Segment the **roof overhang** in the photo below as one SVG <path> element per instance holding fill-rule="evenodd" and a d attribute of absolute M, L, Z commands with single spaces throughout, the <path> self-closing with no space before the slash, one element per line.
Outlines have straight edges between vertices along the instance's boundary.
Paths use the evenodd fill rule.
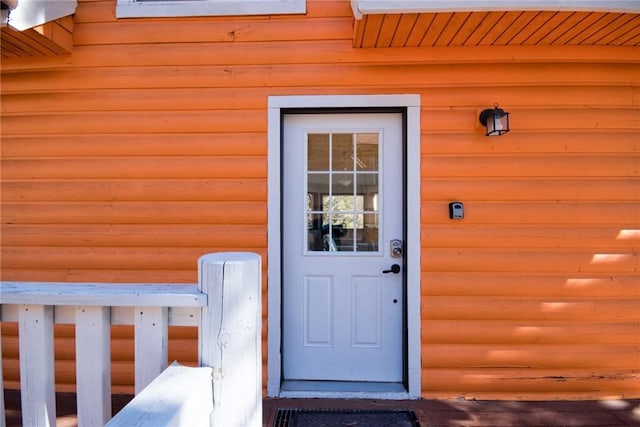
<path fill-rule="evenodd" d="M 640 0 L 612 0 L 604 1 L 582 0 L 376 0 L 350 0 L 355 18 L 353 45 L 359 48 L 382 47 L 451 47 L 474 46 L 552 46 L 636 46 L 640 45 Z"/>
<path fill-rule="evenodd" d="M 594 11 L 603 12 L 632 13 L 640 13 L 640 0 L 504 0 L 351 0 L 351 6 L 356 19 L 362 19 L 363 15 L 378 14 L 425 13 L 450 12 L 478 12 L 501 11 L 566 11 L 577 12 L 581 11 L 590 12 Z"/>

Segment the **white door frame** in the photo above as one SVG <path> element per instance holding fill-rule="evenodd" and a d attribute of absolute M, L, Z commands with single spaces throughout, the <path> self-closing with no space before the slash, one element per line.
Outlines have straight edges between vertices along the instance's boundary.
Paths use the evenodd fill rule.
<path fill-rule="evenodd" d="M 353 108 L 394 107 L 406 108 L 406 175 L 407 233 L 405 245 L 406 259 L 407 301 L 407 392 L 375 393 L 346 393 L 334 392 L 329 396 L 338 397 L 385 398 L 394 399 L 419 398 L 421 393 L 420 284 L 420 95 L 312 95 L 310 96 L 269 96 L 268 101 L 268 295 L 268 351 L 267 374 L 267 395 L 271 397 L 283 396 L 281 389 L 282 378 L 281 325 L 282 277 L 281 266 L 281 168 L 282 109 L 325 108 Z M 297 392 L 296 397 L 318 397 L 318 394 Z"/>

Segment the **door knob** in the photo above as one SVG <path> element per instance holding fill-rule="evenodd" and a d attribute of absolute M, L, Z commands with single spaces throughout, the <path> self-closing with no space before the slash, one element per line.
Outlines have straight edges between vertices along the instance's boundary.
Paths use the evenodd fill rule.
<path fill-rule="evenodd" d="M 398 274 L 399 273 L 401 269 L 400 265 L 396 264 L 393 264 L 389 270 L 383 270 L 383 272 L 381 272 L 385 274 L 390 273 Z"/>

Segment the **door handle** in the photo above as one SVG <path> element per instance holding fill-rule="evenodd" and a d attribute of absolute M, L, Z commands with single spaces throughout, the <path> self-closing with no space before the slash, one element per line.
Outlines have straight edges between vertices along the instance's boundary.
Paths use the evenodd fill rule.
<path fill-rule="evenodd" d="M 398 274 L 401 270 L 401 268 L 399 264 L 393 264 L 389 270 L 383 270 L 382 273 L 387 274 L 387 273 L 391 273 Z"/>

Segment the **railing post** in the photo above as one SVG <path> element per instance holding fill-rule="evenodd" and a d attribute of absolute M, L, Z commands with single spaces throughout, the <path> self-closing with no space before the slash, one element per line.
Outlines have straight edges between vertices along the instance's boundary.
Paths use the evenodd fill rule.
<path fill-rule="evenodd" d="M 4 388 L 3 384 L 2 357 L 2 335 L 0 329 L 0 427 L 5 427 L 5 420 L 4 399 Z"/>
<path fill-rule="evenodd" d="M 219 253 L 202 256 L 199 260 L 199 289 L 208 295 L 208 306 L 203 308 L 199 336 L 199 365 L 213 367 L 213 413 L 211 419 L 211 426 L 262 426 L 262 365 L 261 336 L 262 318 L 261 295 L 261 260 L 257 254 L 247 253 Z"/>

